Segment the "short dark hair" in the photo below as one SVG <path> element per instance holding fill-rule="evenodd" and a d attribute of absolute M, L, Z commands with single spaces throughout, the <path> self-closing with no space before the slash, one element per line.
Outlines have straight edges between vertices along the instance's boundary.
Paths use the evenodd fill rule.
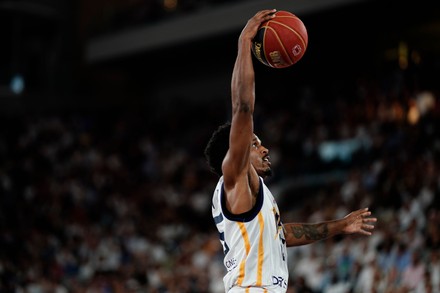
<path fill-rule="evenodd" d="M 218 176 L 222 176 L 222 164 L 225 157 L 229 148 L 229 141 L 230 135 L 231 123 L 228 121 L 217 128 L 213 133 L 204 151 L 205 157 L 210 168 L 212 172 L 218 175 Z"/>

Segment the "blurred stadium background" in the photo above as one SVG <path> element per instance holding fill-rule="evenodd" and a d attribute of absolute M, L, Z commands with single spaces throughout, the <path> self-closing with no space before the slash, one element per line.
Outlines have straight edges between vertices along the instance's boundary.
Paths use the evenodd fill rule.
<path fill-rule="evenodd" d="M 241 1 L 219 0 L 97 0 L 93 1 L 53 0 L 0 0 L 0 293 L 129 292 L 223 292 L 222 252 L 210 214 L 210 201 L 216 178 L 208 171 L 203 158 L 203 149 L 212 131 L 229 117 L 230 76 L 236 53 L 237 38 L 245 22 L 259 9 L 272 8 L 291 11 L 302 19 L 308 28 L 309 46 L 304 58 L 290 69 L 274 70 L 256 62 L 257 80 L 256 130 L 270 150 L 276 174 L 268 181 L 277 197 L 284 221 L 312 222 L 341 217 L 353 209 L 369 206 L 380 220 L 373 237 L 338 237 L 309 246 L 289 249 L 290 292 L 336 293 L 355 292 L 440 292 L 440 137 L 439 124 L 440 46 L 440 13 L 434 1 L 350 0 Z"/>

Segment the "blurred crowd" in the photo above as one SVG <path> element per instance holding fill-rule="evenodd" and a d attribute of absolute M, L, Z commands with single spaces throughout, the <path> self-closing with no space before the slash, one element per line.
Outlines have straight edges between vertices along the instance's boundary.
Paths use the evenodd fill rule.
<path fill-rule="evenodd" d="M 115 293 L 126 292 L 195 293 L 224 293 L 222 251 L 211 215 L 210 201 L 217 179 L 207 168 L 203 155 L 203 149 L 212 131 L 227 118 L 227 102 L 224 111 L 215 106 L 199 110 L 195 101 L 176 105 L 165 113 L 156 113 L 150 109 L 40 113 L 26 113 L 4 117 L 0 126 L 0 293 Z M 275 173 L 267 182 L 277 198 L 283 221 L 313 222 L 343 217 L 352 210 L 368 206 L 379 220 L 372 236 L 340 236 L 304 247 L 289 248 L 290 293 L 343 293 L 440 292 L 440 122 L 439 93 L 429 88 L 408 87 L 406 83 L 360 79 L 350 91 L 326 95 L 306 86 L 294 97 L 288 95 L 268 98 L 263 93 L 257 97 L 255 129 L 270 152 Z"/>

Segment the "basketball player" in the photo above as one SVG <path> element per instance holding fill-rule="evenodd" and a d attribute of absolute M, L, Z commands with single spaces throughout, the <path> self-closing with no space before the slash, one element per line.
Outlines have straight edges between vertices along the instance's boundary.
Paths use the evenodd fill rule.
<path fill-rule="evenodd" d="M 261 23 L 272 18 L 275 10 L 262 10 L 249 19 L 238 40 L 238 51 L 232 75 L 231 89 L 232 109 L 232 120 L 218 128 L 213 134 L 205 150 L 207 160 L 213 172 L 217 173 L 220 177 L 214 192 L 212 202 L 212 213 L 224 251 L 224 262 L 227 272 L 224 278 L 225 292 L 286 292 L 288 285 L 288 275 L 286 247 L 297 246 L 312 243 L 335 235 L 357 233 L 370 236 L 376 218 L 370 217 L 371 213 L 367 208 L 354 211 L 341 219 L 314 224 L 296 223 L 283 224 L 274 198 L 262 179 L 272 174 L 269 153 L 253 130 L 253 115 L 255 99 L 254 74 L 251 52 L 251 43 Z"/>

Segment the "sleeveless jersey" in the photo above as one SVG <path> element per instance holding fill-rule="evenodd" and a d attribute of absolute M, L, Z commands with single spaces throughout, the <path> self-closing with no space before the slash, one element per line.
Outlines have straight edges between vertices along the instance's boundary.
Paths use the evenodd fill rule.
<path fill-rule="evenodd" d="M 235 216 L 226 209 L 226 200 L 223 187 L 223 177 L 221 177 L 214 191 L 212 202 L 212 214 L 219 233 L 219 237 L 224 251 L 224 265 L 227 271 L 223 279 L 226 292 L 242 292 L 246 293 L 263 292 L 286 292 L 288 283 L 287 251 L 283 228 L 278 207 L 271 192 L 260 177 L 260 186 L 255 206 L 250 211 Z"/>

